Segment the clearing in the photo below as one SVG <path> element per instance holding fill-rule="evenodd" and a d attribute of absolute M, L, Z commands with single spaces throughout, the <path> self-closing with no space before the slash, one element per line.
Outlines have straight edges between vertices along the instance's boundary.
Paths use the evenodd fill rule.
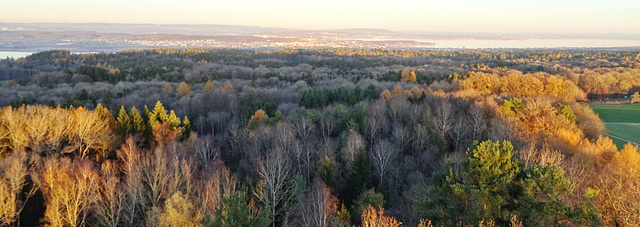
<path fill-rule="evenodd" d="M 609 134 L 618 148 L 622 148 L 627 142 L 633 142 L 640 145 L 640 104 L 594 104 L 590 106 L 600 117 L 605 123 L 607 127 L 607 134 Z"/>

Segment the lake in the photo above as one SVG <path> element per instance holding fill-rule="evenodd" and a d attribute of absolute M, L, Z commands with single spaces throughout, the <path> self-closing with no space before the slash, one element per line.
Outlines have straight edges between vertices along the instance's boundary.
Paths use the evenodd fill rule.
<path fill-rule="evenodd" d="M 33 54 L 33 52 L 6 52 L 0 51 L 0 59 L 6 59 L 7 57 L 17 59 L 23 57 L 25 57 L 31 54 Z"/>
<path fill-rule="evenodd" d="M 640 47 L 640 40 L 619 40 L 597 39 L 534 39 L 512 40 L 479 40 L 469 39 L 467 40 L 461 39 L 459 40 L 417 40 L 415 41 L 431 42 L 435 43 L 435 46 L 423 46 L 426 48 L 470 48 L 474 49 L 481 48 L 564 48 L 562 47 L 571 48 L 578 48 L 585 47 L 589 48 L 596 47 Z"/>

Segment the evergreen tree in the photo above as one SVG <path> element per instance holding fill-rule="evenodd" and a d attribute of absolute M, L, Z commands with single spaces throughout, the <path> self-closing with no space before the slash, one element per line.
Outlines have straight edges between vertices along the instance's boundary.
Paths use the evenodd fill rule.
<path fill-rule="evenodd" d="M 131 132 L 131 119 L 123 105 L 121 107 L 118 114 L 116 125 L 116 131 L 120 136 L 124 138 L 125 137 Z"/>
<path fill-rule="evenodd" d="M 147 128 L 146 123 L 143 118 L 138 111 L 135 106 L 131 108 L 130 113 L 131 123 L 132 129 L 132 133 L 134 133 L 142 136 Z"/>

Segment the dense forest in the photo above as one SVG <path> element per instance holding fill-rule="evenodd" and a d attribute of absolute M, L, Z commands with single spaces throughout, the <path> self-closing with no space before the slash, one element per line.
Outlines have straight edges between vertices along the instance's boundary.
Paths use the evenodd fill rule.
<path fill-rule="evenodd" d="M 640 51 L 628 49 L 523 49 L 469 50 L 315 49 L 309 50 L 153 49 L 93 54 L 73 54 L 64 50 L 45 51 L 20 59 L 0 59 L 0 135 L 0 225 L 5 226 L 473 226 L 640 226 L 640 154 L 637 146 L 628 144 L 620 151 L 604 133 L 605 125 L 584 102 L 620 100 L 640 91 Z"/>

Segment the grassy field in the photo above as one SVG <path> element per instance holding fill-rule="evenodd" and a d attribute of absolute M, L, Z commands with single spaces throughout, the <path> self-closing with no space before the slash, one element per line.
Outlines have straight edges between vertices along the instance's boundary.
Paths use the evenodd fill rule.
<path fill-rule="evenodd" d="M 640 143 L 640 104 L 594 104 L 590 106 L 600 117 L 606 124 L 608 133 L 612 135 L 638 143 Z M 622 148 L 626 142 L 616 138 L 612 138 L 615 144 L 620 148 Z"/>
<path fill-rule="evenodd" d="M 604 122 L 610 122 L 633 123 L 640 123 L 640 103 L 634 104 L 595 104 L 589 105 L 600 117 Z"/>
<path fill-rule="evenodd" d="M 613 135 L 638 143 L 640 143 L 640 124 L 636 123 L 607 123 L 606 126 L 607 126 L 607 130 Z"/>

